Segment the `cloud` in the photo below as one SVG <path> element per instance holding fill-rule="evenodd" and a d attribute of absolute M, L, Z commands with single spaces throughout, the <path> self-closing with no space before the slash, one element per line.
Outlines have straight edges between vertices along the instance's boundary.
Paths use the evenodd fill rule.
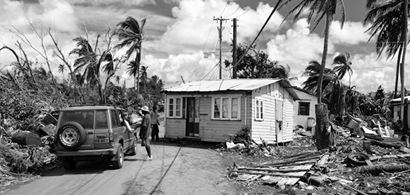
<path fill-rule="evenodd" d="M 362 26 L 364 25 L 360 22 L 350 22 L 348 21 L 344 23 L 343 29 L 341 29 L 340 22 L 338 21 L 334 21 L 331 23 L 330 30 L 330 38 L 335 44 L 354 45 L 367 42 L 370 38 L 370 34 L 365 32 L 368 28 L 368 26 Z"/>
<path fill-rule="evenodd" d="M 72 4 L 86 5 L 93 6 L 101 6 L 112 5 L 131 6 L 141 6 L 150 4 L 154 5 L 156 4 L 155 0 L 70 0 L 68 1 Z"/>
<path fill-rule="evenodd" d="M 66 1 L 62 0 L 42 0 L 37 4 L 33 3 L 27 4 L 18 1 L 0 0 L 0 24 L 7 26 L 12 25 L 18 28 L 24 29 L 23 28 L 28 25 L 27 20 L 34 21 L 39 21 L 46 26 L 55 27 L 58 31 L 67 32 L 78 32 L 78 20 L 74 11 L 74 7 Z"/>
<path fill-rule="evenodd" d="M 238 35 L 238 43 L 250 37 L 254 37 L 263 24 L 273 8 L 267 4 L 260 3 L 256 9 L 254 10 L 248 7 L 244 8 L 240 7 L 237 3 L 233 2 L 228 3 L 224 0 L 220 1 L 210 0 L 181 0 L 178 6 L 172 8 L 172 13 L 176 21 L 168 26 L 167 30 L 161 40 L 164 49 L 171 52 L 186 53 L 195 52 L 204 48 L 208 42 L 216 42 L 218 36 L 217 27 L 219 27 L 219 22 L 213 20 L 214 17 L 218 17 L 222 12 L 222 18 L 229 19 L 242 15 L 238 21 L 238 25 L 243 26 L 249 26 L 247 31 L 241 31 Z M 223 21 L 223 42 L 230 44 L 232 37 L 232 20 Z M 265 31 L 273 31 L 278 30 L 283 18 L 279 13 L 275 13 L 270 22 Z M 251 21 L 252 25 L 246 25 L 250 23 Z"/>
<path fill-rule="evenodd" d="M 278 60 L 280 64 L 288 64 L 291 68 L 291 76 L 300 76 L 309 62 L 309 61 L 314 60 L 320 61 L 322 55 L 323 49 L 323 38 L 319 37 L 319 35 L 310 32 L 308 23 L 306 19 L 300 19 L 293 25 L 291 29 L 287 30 L 285 34 L 280 34 L 275 37 L 267 43 L 267 52 L 269 56 L 270 60 L 274 61 Z M 329 41 L 328 50 L 329 55 L 334 52 L 334 48 L 333 44 Z"/>
<path fill-rule="evenodd" d="M 396 57 L 392 59 L 386 59 L 384 55 L 378 58 L 378 54 L 374 53 L 362 54 L 357 54 L 353 55 L 351 60 L 352 64 L 353 73 L 351 81 L 352 86 L 355 85 L 357 86 L 357 90 L 361 92 L 368 92 L 375 91 L 379 85 L 382 85 L 385 91 L 392 91 L 394 90 L 396 70 Z M 410 86 L 409 81 L 405 81 L 405 86 L 408 90 Z M 405 72 L 405 78 L 410 78 L 410 72 Z M 343 81 L 347 84 L 348 82 L 348 75 Z M 410 51 L 406 53 L 409 55 Z"/>
<path fill-rule="evenodd" d="M 185 81 L 191 81 L 203 79 L 218 79 L 219 69 L 215 65 L 219 62 L 215 55 L 205 56 L 203 52 L 200 51 L 195 53 L 189 54 L 185 54 L 171 55 L 166 58 L 158 58 L 154 56 L 149 54 L 144 57 L 142 61 L 142 65 L 148 66 L 148 70 L 149 75 L 157 75 L 164 81 L 170 82 L 181 81 L 181 75 Z M 223 70 L 224 78 L 228 78 L 229 74 L 228 70 Z"/>

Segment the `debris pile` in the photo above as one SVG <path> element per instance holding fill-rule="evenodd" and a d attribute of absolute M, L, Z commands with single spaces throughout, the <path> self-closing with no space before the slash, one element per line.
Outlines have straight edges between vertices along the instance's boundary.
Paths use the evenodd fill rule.
<path fill-rule="evenodd" d="M 0 189 L 12 184 L 25 181 L 34 178 L 31 174 L 39 174 L 44 171 L 51 169 L 57 166 L 57 160 L 56 155 L 52 153 L 52 149 L 54 141 L 55 126 L 51 123 L 46 125 L 42 117 L 39 121 L 38 125 L 33 125 L 26 130 L 20 130 L 19 127 L 18 122 L 11 119 L 1 119 L 0 124 Z M 44 131 L 45 128 L 47 132 Z"/>
<path fill-rule="evenodd" d="M 336 134 L 336 147 L 331 150 L 317 150 L 309 136 L 299 136 L 291 143 L 285 146 L 268 145 L 264 142 L 258 145 L 254 143 L 244 147 L 242 143 L 227 142 L 227 150 L 241 155 L 241 159 L 235 162 L 228 169 L 228 176 L 233 179 L 247 186 L 251 184 L 276 186 L 279 190 L 290 187 L 298 192 L 324 192 L 329 193 L 348 192 L 348 194 L 408 194 L 410 190 L 410 148 L 405 147 L 403 142 L 386 127 L 381 127 L 379 122 L 378 127 L 362 130 L 368 126 L 361 121 L 355 128 L 348 128 L 337 126 L 333 127 Z M 253 159 L 252 163 L 246 162 L 242 159 L 247 158 L 242 154 L 251 154 L 248 159 Z M 376 133 L 369 133 L 371 131 Z"/>

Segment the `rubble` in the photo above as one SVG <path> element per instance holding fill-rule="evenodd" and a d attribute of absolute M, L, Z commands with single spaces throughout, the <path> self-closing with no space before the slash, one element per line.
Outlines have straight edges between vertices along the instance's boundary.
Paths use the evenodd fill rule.
<path fill-rule="evenodd" d="M 246 185 L 250 184 L 276 186 L 279 190 L 287 186 L 305 192 L 325 191 L 331 194 L 346 191 L 350 194 L 410 194 L 410 150 L 390 128 L 386 126 L 382 127 L 377 120 L 375 128 L 368 127 L 365 120 L 355 120 L 357 124 L 351 124 L 352 128 L 336 126 L 336 150 L 325 150 L 317 151 L 309 135 L 302 129 L 297 129 L 293 142 L 283 146 L 269 145 L 264 142 L 257 144 L 253 143 L 244 148 L 238 146 L 239 142 L 230 142 L 232 147 L 226 150 L 243 155 L 248 155 L 254 159 L 254 163 L 242 162 L 247 165 L 241 165 L 240 161 L 235 162 L 233 166 L 228 168 L 228 177 Z"/>
<path fill-rule="evenodd" d="M 0 194 L 8 186 L 23 182 L 29 181 L 36 178 L 38 175 L 47 170 L 57 167 L 58 163 L 56 155 L 52 153 L 52 151 L 54 140 L 54 134 L 50 133 L 45 133 L 41 134 L 39 129 L 46 126 L 44 124 L 32 126 L 36 128 L 31 128 L 24 130 L 19 129 L 18 122 L 8 119 L 2 119 L 0 122 Z M 53 124 L 46 124 L 48 130 L 46 132 L 53 132 Z"/>

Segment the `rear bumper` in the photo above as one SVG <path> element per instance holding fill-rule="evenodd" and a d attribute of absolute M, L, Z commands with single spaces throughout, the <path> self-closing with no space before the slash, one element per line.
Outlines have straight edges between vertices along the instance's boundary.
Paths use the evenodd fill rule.
<path fill-rule="evenodd" d="M 103 149 L 84 150 L 72 151 L 56 151 L 55 155 L 56 154 L 59 157 L 92 157 L 113 156 L 117 153 L 118 146 L 113 147 L 115 148 Z"/>

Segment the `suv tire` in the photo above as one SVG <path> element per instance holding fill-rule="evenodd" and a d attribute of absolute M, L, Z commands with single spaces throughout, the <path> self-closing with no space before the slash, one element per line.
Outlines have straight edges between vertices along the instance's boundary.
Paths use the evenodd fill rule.
<path fill-rule="evenodd" d="M 137 154 L 137 141 L 135 140 L 133 140 L 132 144 L 129 150 L 127 155 L 134 156 Z"/>
<path fill-rule="evenodd" d="M 119 169 L 122 168 L 124 160 L 124 152 L 122 147 L 121 144 L 118 148 L 118 150 L 115 156 L 115 162 L 114 160 L 113 165 L 115 169 Z"/>
<path fill-rule="evenodd" d="M 65 157 L 62 159 L 62 163 L 65 170 L 71 170 L 75 169 L 76 165 L 76 161 L 69 157 Z"/>
<path fill-rule="evenodd" d="M 68 150 L 74 150 L 81 146 L 85 141 L 86 139 L 86 132 L 82 126 L 79 123 L 75 122 L 67 122 L 64 124 L 58 129 L 57 134 L 57 140 L 62 146 Z"/>

